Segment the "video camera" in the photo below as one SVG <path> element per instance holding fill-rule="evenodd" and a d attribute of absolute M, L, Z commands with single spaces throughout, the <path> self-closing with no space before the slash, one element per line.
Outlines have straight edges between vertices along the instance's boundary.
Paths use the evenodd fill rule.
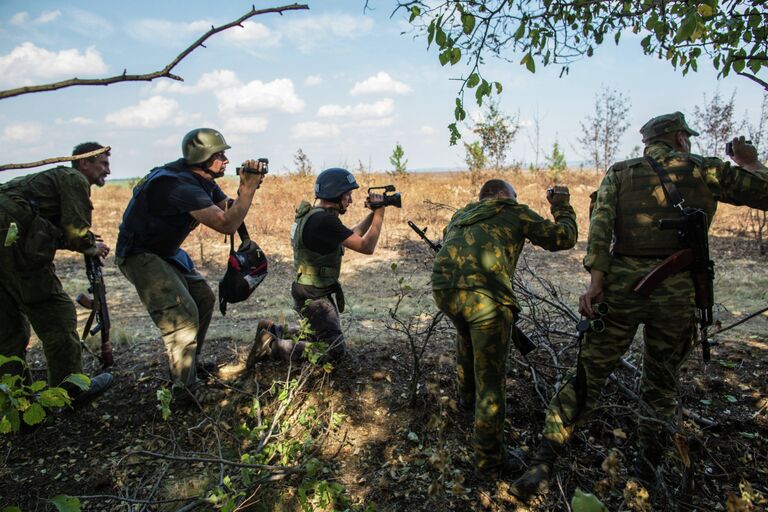
<path fill-rule="evenodd" d="M 725 152 L 727 156 L 734 156 L 733 147 L 732 142 L 727 142 L 725 145 Z M 746 140 L 745 139 L 744 144 L 748 145 L 752 145 L 752 141 Z"/>
<path fill-rule="evenodd" d="M 263 164 L 263 172 L 255 168 L 247 167 L 236 167 L 236 175 L 240 175 L 242 172 L 253 174 L 260 174 L 264 175 L 268 174 L 268 168 L 269 160 L 266 158 L 260 158 L 256 161 Z"/>
<path fill-rule="evenodd" d="M 372 191 L 377 190 L 384 190 L 382 202 L 368 203 L 370 207 L 374 208 L 390 206 L 401 208 L 401 195 L 396 189 L 394 185 L 384 185 L 386 186 L 372 187 L 368 187 L 368 192 L 369 198 Z M 393 193 L 390 195 L 387 193 Z"/>

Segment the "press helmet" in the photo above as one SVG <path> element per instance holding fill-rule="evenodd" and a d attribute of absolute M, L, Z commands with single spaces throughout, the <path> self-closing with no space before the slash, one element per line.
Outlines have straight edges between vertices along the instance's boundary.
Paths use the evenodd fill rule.
<path fill-rule="evenodd" d="M 354 177 L 348 170 L 340 168 L 330 168 L 323 171 L 317 176 L 315 184 L 315 196 L 320 199 L 335 201 L 339 199 L 345 193 L 360 187 Z"/>
<path fill-rule="evenodd" d="M 189 164 L 197 164 L 205 162 L 215 154 L 231 148 L 226 142 L 222 134 L 216 130 L 209 128 L 199 128 L 191 131 L 185 135 L 182 141 L 182 152 L 184 160 Z"/>

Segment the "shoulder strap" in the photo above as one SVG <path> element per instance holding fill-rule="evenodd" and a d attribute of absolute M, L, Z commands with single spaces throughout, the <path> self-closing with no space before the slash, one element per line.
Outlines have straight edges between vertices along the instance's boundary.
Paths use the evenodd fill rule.
<path fill-rule="evenodd" d="M 658 175 L 660 179 L 667 198 L 674 207 L 683 210 L 684 199 L 664 168 L 652 157 L 646 155 L 645 159 L 651 166 Z"/>
<path fill-rule="evenodd" d="M 244 221 L 237 229 L 237 231 L 242 243 L 251 239 Z M 234 245 L 234 235 L 229 235 L 230 241 L 231 252 L 233 253 L 235 252 Z M 234 200 L 230 198 L 227 202 L 227 208 L 229 208 L 234 204 Z"/>

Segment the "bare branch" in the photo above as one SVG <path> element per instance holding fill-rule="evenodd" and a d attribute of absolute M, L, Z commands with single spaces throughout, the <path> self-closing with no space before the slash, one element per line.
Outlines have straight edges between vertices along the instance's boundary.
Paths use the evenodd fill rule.
<path fill-rule="evenodd" d="M 135 75 L 128 75 L 125 69 L 122 74 L 116 75 L 111 77 L 95 79 L 86 79 L 74 78 L 49 84 L 29 86 L 0 91 L 0 99 L 8 98 L 38 92 L 51 91 L 74 86 L 91 86 L 95 85 L 106 86 L 114 83 L 134 81 L 150 81 L 160 78 L 168 78 L 183 82 L 183 78 L 171 72 L 182 60 L 199 47 L 205 47 L 204 42 L 213 35 L 236 26 L 241 26 L 244 21 L 254 16 L 272 13 L 282 14 L 286 11 L 297 10 L 306 10 L 310 7 L 305 4 L 292 4 L 284 6 L 257 10 L 254 6 L 250 11 L 234 21 L 218 27 L 213 27 L 194 42 L 162 69 L 151 73 Z"/>
<path fill-rule="evenodd" d="M 0 171 L 16 169 L 25 169 L 62 162 L 73 161 L 93 157 L 111 150 L 110 145 L 102 148 L 86 153 L 76 155 L 50 158 L 34 162 L 17 164 L 6 164 L 0 165 Z"/>
<path fill-rule="evenodd" d="M 745 77 L 751 80 L 752 80 L 760 85 L 764 88 L 764 90 L 768 91 L 768 82 L 765 81 L 752 74 L 744 72 L 737 72 L 738 75 Z"/>

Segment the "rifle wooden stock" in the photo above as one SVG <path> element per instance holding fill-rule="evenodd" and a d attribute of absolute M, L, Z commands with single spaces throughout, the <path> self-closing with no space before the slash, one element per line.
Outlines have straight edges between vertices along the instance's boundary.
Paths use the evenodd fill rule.
<path fill-rule="evenodd" d="M 633 289 L 634 292 L 645 298 L 649 297 L 653 290 L 657 288 L 664 279 L 687 269 L 694 263 L 695 257 L 693 250 L 689 248 L 677 251 L 668 257 L 655 267 L 644 277 L 638 283 Z"/>

